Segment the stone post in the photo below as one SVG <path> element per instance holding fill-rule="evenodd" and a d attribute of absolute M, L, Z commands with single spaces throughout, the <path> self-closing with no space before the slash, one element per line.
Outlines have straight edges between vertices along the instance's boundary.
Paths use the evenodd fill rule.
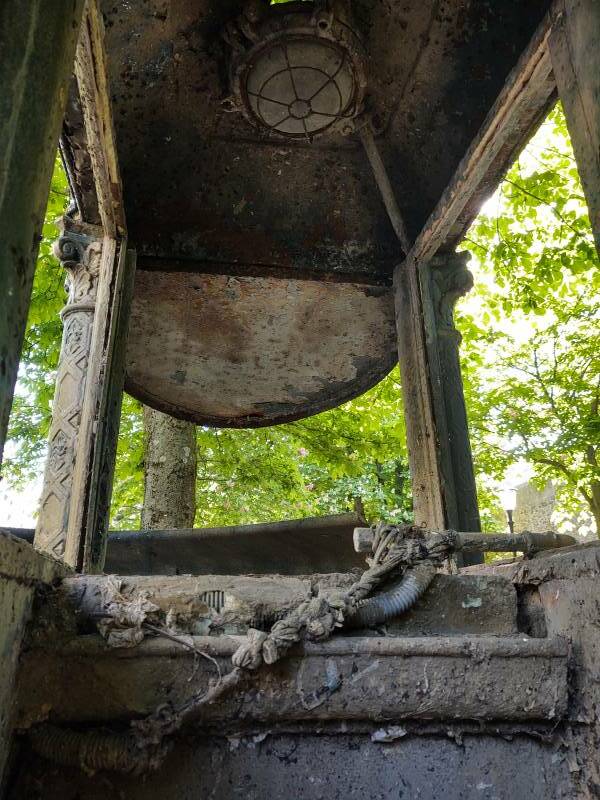
<path fill-rule="evenodd" d="M 456 528 L 462 531 L 480 531 L 480 522 L 461 371 L 459 349 L 462 338 L 454 323 L 454 311 L 457 301 L 473 287 L 473 278 L 466 266 L 470 257 L 467 252 L 440 254 L 435 256 L 430 265 L 431 293 L 435 323 L 439 368 L 448 442 L 450 467 L 452 472 L 456 505 Z"/>
<path fill-rule="evenodd" d="M 34 543 L 37 548 L 60 558 L 64 554 L 77 443 L 91 343 L 95 304 L 102 250 L 102 233 L 97 227 L 74 223 L 67 217 L 64 222 L 62 234 L 55 244 L 55 253 L 67 273 L 65 287 L 68 293 L 67 302 L 61 313 L 63 324 L 63 337 L 57 373 L 44 482 Z"/>

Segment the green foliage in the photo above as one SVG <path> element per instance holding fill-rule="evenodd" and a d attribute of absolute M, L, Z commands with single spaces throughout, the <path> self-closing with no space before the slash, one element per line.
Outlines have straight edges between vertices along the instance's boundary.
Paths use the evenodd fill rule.
<path fill-rule="evenodd" d="M 143 499 L 144 461 L 144 445 L 142 411 L 141 403 L 125 393 L 123 397 L 112 498 L 111 515 L 111 527 L 121 530 L 139 529 Z"/>
<path fill-rule="evenodd" d="M 534 465 L 539 482 L 552 478 L 561 483 L 563 509 L 575 509 L 584 501 L 591 509 L 600 498 L 597 462 L 600 433 L 598 418 L 598 306 L 600 273 L 584 199 L 561 109 L 557 106 L 511 170 L 493 199 L 487 203 L 469 232 L 464 246 L 471 251 L 476 287 L 458 309 L 458 324 L 463 334 L 462 363 L 484 529 L 496 529 L 503 524 L 495 487 L 510 465 L 522 458 Z M 398 369 L 362 397 L 310 419 L 266 429 L 237 431 L 198 428 L 199 462 L 197 489 L 197 525 L 231 524 L 345 511 L 361 497 L 368 519 L 409 519 L 410 495 Z M 61 338 L 59 311 L 64 301 L 63 274 L 50 249 L 57 232 L 54 222 L 67 203 L 65 174 L 57 163 L 44 230 L 18 387 L 10 425 L 11 448 L 4 474 L 12 485 L 28 481 L 40 469 L 50 418 L 54 376 Z M 143 439 L 141 405 L 126 395 L 124 399 L 113 499 L 113 526 L 119 528 L 138 528 L 143 494 Z"/>
<path fill-rule="evenodd" d="M 410 493 L 404 441 L 403 415 L 396 369 L 380 384 L 357 400 L 309 419 L 264 429 L 242 430 L 198 428 L 197 524 L 203 526 L 244 523 L 340 512 L 352 509 L 356 498 L 361 498 L 368 518 L 408 519 L 410 511 Z M 120 529 L 137 527 L 141 510 L 143 477 L 143 441 L 140 404 L 126 396 L 123 410 L 113 502 L 113 526 Z"/>
<path fill-rule="evenodd" d="M 255 521 L 313 514 L 337 513 L 352 508 L 357 497 L 362 498 L 367 515 L 376 518 L 383 516 L 406 519 L 409 497 L 402 413 L 396 375 L 392 373 L 386 380 L 360 398 L 333 410 L 305 420 L 265 429 L 243 431 L 199 429 L 198 519 L 202 522 L 226 518 L 232 522 Z"/>
<path fill-rule="evenodd" d="M 69 198 L 67 180 L 59 158 L 57 157 L 53 174 L 34 281 L 21 363 L 9 427 L 8 437 L 12 445 L 3 465 L 4 476 L 12 485 L 19 485 L 33 478 L 41 470 L 41 463 L 46 451 L 46 440 L 51 418 L 51 407 L 54 391 L 55 370 L 57 365 L 62 333 L 62 326 L 59 313 L 65 302 L 64 273 L 59 263 L 52 253 L 52 246 L 58 235 L 57 221 L 65 211 Z"/>
<path fill-rule="evenodd" d="M 600 381 L 599 289 L 600 271 L 586 206 L 561 107 L 557 106 L 511 170 L 494 198 L 470 229 L 465 246 L 473 253 L 472 266 L 478 284 L 477 293 L 459 320 L 466 344 L 463 350 L 463 369 L 477 468 L 488 476 L 501 477 L 507 467 L 521 457 L 533 465 L 540 485 L 553 478 L 562 488 L 561 502 L 565 510 L 578 511 L 583 501 L 598 518 L 600 513 L 600 476 L 598 470 L 600 423 L 598 412 Z"/>

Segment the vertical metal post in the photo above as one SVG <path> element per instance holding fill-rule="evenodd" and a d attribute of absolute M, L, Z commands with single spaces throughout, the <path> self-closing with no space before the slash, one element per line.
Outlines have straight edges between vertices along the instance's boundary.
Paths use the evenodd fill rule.
<path fill-rule="evenodd" d="M 557 0 L 554 10 L 553 30 L 550 39 L 550 53 L 559 95 L 563 105 L 580 175 L 587 201 L 597 249 L 600 255 L 600 19 L 600 3 L 596 0 Z"/>
<path fill-rule="evenodd" d="M 0 270 L 0 434 L 0 464 L 4 445 L 26 323 L 38 246 L 46 207 L 50 182 L 67 95 L 67 86 L 72 69 L 83 8 L 83 0 L 66 3 L 60 0 L 2 0 L 0 7 Z"/>
<path fill-rule="evenodd" d="M 472 287 L 472 277 L 465 266 L 468 255 L 452 253 L 434 257 L 431 262 L 419 263 L 412 257 L 410 239 L 383 161 L 368 120 L 357 128 L 389 218 L 406 258 L 395 270 L 394 278 L 398 348 L 403 394 L 415 523 L 431 529 L 448 528 L 479 531 L 480 524 L 458 349 L 461 337 L 454 325 L 453 314 L 455 302 Z"/>

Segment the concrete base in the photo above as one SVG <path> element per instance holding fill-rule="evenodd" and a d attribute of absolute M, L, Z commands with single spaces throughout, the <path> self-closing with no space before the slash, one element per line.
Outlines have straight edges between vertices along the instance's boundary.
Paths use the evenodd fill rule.
<path fill-rule="evenodd" d="M 93 800 L 109 797 L 143 800 L 230 800 L 296 796 L 307 800 L 347 798 L 478 800 L 589 800 L 600 795 L 600 776 L 598 767 L 600 659 L 599 608 L 600 544 L 570 550 L 499 568 L 479 567 L 482 574 L 459 579 L 470 591 L 454 597 L 478 598 L 472 587 L 490 587 L 489 578 L 499 579 L 498 590 L 512 583 L 519 599 L 519 628 L 535 635 L 483 635 L 338 637 L 323 644 L 308 645 L 258 675 L 176 740 L 175 749 L 157 773 L 145 779 L 109 774 L 88 775 L 47 763 L 30 752 L 26 734 L 16 739 L 22 744 L 7 795 L 8 799 Z M 59 637 L 38 638 L 22 656 L 19 725 L 24 734 L 28 726 L 45 717 L 59 724 L 119 727 L 165 699 L 175 701 L 207 686 L 209 664 L 201 660 L 197 669 L 187 651 L 174 642 L 156 638 L 130 650 L 108 650 L 96 636 L 81 636 L 74 624 Z M 237 640 L 233 636 L 196 637 L 195 644 L 210 651 L 226 669 Z"/>
<path fill-rule="evenodd" d="M 389 635 L 410 636 L 479 634 L 505 636 L 517 634 L 517 599 L 515 590 L 511 582 L 501 576 L 485 575 L 454 575 L 438 574 L 425 594 L 409 612 L 387 624 L 386 629 Z"/>
<path fill-rule="evenodd" d="M 201 737 L 180 742 L 159 773 L 146 779 L 99 775 L 88 777 L 76 771 L 52 768 L 27 751 L 23 753 L 22 766 L 7 800 L 102 800 L 122 798 L 126 800 L 241 800 L 388 800 L 556 800 L 573 798 L 572 787 L 564 753 L 531 738 L 515 737 L 508 740 L 495 736 L 468 736 L 458 742 L 443 735 L 420 737 L 405 736 L 388 743 L 372 742 L 373 734 L 310 735 L 261 732 L 247 738 Z"/>
<path fill-rule="evenodd" d="M 9 753 L 11 733 L 16 703 L 15 680 L 20 650 L 25 627 L 30 618 L 36 585 L 52 583 L 66 574 L 66 570 L 57 562 L 34 551 L 30 545 L 11 536 L 0 536 L 0 795 L 2 790 L 4 767 Z"/>
<path fill-rule="evenodd" d="M 564 716 L 567 706 L 567 649 L 561 639 L 530 639 L 526 637 L 336 637 L 322 643 L 306 644 L 272 666 L 264 666 L 231 693 L 204 708 L 201 723 L 243 727 L 250 724 L 332 720 L 392 721 L 409 720 L 549 721 L 552 725 Z M 148 714 L 163 703 L 181 704 L 194 694 L 202 694 L 217 670 L 209 660 L 195 658 L 188 648 L 165 638 L 149 640 L 134 648 L 109 649 L 98 636 L 80 637 L 54 650 L 34 649 L 25 653 L 20 685 L 19 726 L 24 728 L 49 717 L 52 722 L 67 724 L 127 720 Z M 230 658 L 242 641 L 242 637 L 189 637 L 197 650 L 218 659 L 223 675 L 231 669 Z"/>

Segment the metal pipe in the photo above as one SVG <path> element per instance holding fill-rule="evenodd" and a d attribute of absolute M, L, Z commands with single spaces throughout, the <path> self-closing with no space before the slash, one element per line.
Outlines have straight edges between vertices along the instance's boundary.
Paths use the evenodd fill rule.
<path fill-rule="evenodd" d="M 568 535 L 551 532 L 540 533 L 525 532 L 518 534 L 508 534 L 456 533 L 455 549 L 464 552 L 512 552 L 517 551 L 529 554 L 541 551 L 578 544 L 575 538 Z"/>
<path fill-rule="evenodd" d="M 432 564 L 424 563 L 415 566 L 407 571 L 397 585 L 388 591 L 361 601 L 358 605 L 354 614 L 347 619 L 347 626 L 353 628 L 367 628 L 379 625 L 408 611 L 428 588 L 436 573 L 436 569 Z"/>
<path fill-rule="evenodd" d="M 406 256 L 410 250 L 411 243 L 405 223 L 400 211 L 393 188 L 373 134 L 372 128 L 369 119 L 363 124 L 358 124 L 356 128 L 366 153 L 389 218 L 395 233 Z"/>
<path fill-rule="evenodd" d="M 503 534 L 490 534 L 474 532 L 437 531 L 424 531 L 425 537 L 429 536 L 444 535 L 453 537 L 453 547 L 454 551 L 471 552 L 512 552 L 517 551 L 529 554 L 545 550 L 576 545 L 577 541 L 574 537 L 553 532 L 539 533 L 526 532 L 511 535 Z M 360 553 L 367 553 L 371 552 L 375 534 L 374 529 L 370 528 L 355 528 L 353 538 L 355 550 Z"/>

